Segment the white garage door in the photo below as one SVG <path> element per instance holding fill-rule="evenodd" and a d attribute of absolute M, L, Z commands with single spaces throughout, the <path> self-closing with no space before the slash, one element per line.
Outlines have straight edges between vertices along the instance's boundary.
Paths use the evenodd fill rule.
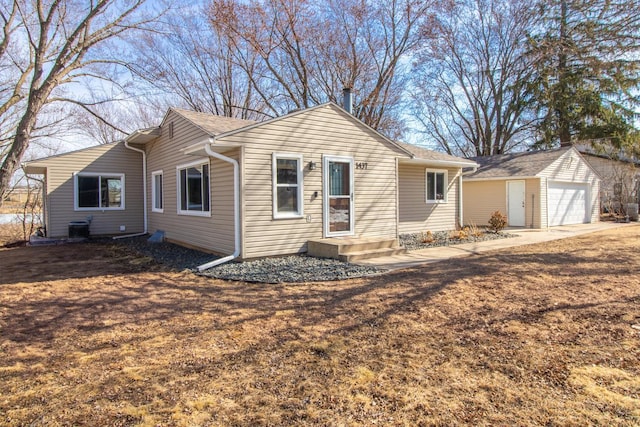
<path fill-rule="evenodd" d="M 582 184 L 559 182 L 550 182 L 548 189 L 548 201 L 549 225 L 551 226 L 586 223 L 589 217 L 587 208 L 589 204 L 587 186 L 586 184 Z"/>

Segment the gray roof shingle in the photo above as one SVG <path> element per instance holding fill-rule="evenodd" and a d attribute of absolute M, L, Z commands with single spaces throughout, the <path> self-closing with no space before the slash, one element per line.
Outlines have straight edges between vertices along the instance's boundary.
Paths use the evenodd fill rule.
<path fill-rule="evenodd" d="M 572 147 L 563 147 L 556 149 L 514 153 L 499 155 L 479 157 L 471 158 L 480 165 L 476 172 L 465 177 L 468 178 L 489 178 L 530 177 L 535 176 L 570 149 Z"/>
<path fill-rule="evenodd" d="M 216 136 L 228 132 L 252 125 L 258 123 L 257 121 L 225 117 L 211 114 L 180 109 L 176 108 L 172 108 L 173 111 L 182 116 L 212 136 Z"/>
<path fill-rule="evenodd" d="M 216 136 L 224 133 L 229 132 L 259 123 L 255 121 L 217 116 L 212 114 L 197 112 L 175 108 L 171 109 L 182 116 L 212 136 Z M 474 161 L 427 149 L 410 144 L 397 142 L 397 145 L 414 155 L 415 157 L 420 159 L 441 161 L 462 162 L 468 162 L 470 167 L 475 166 Z"/>
<path fill-rule="evenodd" d="M 470 167 L 475 165 L 473 159 L 467 159 L 450 155 L 446 153 L 436 151 L 427 149 L 412 144 L 397 142 L 396 143 L 400 146 L 411 153 L 416 157 L 420 159 L 431 160 L 444 161 L 463 162 L 468 161 Z"/>

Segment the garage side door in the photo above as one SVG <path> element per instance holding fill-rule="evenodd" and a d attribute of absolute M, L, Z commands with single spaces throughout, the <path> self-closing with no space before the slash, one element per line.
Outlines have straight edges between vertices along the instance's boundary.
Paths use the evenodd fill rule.
<path fill-rule="evenodd" d="M 549 226 L 553 226 L 575 224 L 579 224 L 589 222 L 588 209 L 589 202 L 588 197 L 587 184 L 582 184 L 559 182 L 549 182 L 548 191 Z"/>

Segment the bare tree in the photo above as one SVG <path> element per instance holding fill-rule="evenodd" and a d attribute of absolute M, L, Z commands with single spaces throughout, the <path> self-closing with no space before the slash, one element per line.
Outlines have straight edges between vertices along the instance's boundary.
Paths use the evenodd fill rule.
<path fill-rule="evenodd" d="M 402 68 L 420 42 L 420 27 L 427 21 L 434 6 L 432 2 L 409 0 L 387 0 L 376 2 L 357 0 L 331 0 L 327 2 L 316 0 L 264 0 L 248 3 L 237 0 L 213 0 L 210 12 L 211 23 L 232 41 L 235 60 L 244 70 L 255 92 L 260 98 L 267 113 L 275 116 L 330 100 L 337 101 L 344 87 L 351 87 L 356 95 L 354 114 L 369 125 L 394 137 L 399 135 L 402 129 L 399 107 L 403 99 L 404 85 Z"/>
<path fill-rule="evenodd" d="M 482 156 L 505 153 L 518 148 L 530 135 L 534 118 L 527 114 L 530 96 L 528 83 L 533 69 L 526 54 L 528 31 L 535 18 L 528 1 L 486 0 L 463 0 L 453 8 L 442 12 L 434 22 L 431 30 L 438 34 L 430 43 L 425 45 L 418 58 L 413 81 L 415 116 L 421 126 L 420 130 L 448 153 L 467 156 Z"/>
<path fill-rule="evenodd" d="M 634 147 L 628 146 L 620 147 L 609 139 L 600 139 L 596 140 L 580 141 L 576 144 L 590 156 L 586 157 L 601 177 L 600 191 L 602 213 L 611 213 L 617 215 L 630 214 L 629 209 L 630 205 L 636 205 L 631 209 L 637 213 L 639 197 L 640 174 L 638 154 Z"/>
<path fill-rule="evenodd" d="M 106 95 L 96 95 L 95 101 L 85 100 L 72 109 L 72 116 L 68 120 L 73 132 L 79 136 L 95 143 L 104 144 L 120 140 L 137 129 L 146 128 L 157 126 L 158 121 L 166 111 L 164 104 L 149 106 L 139 99 L 102 101 Z"/>
<path fill-rule="evenodd" d="M 136 56 L 130 61 L 129 68 L 151 90 L 164 94 L 173 100 L 173 105 L 182 106 L 196 111 L 207 112 L 218 115 L 248 119 L 260 119 L 264 117 L 259 99 L 255 97 L 246 75 L 253 72 L 252 57 L 247 57 L 243 68 L 236 64 L 233 42 L 206 18 L 206 13 L 198 5 L 178 10 L 167 19 L 158 32 L 146 34 L 135 42 Z"/>
<path fill-rule="evenodd" d="M 53 103 L 73 99 L 72 84 L 79 81 L 91 79 L 108 79 L 106 64 L 117 64 L 120 60 L 106 48 L 107 41 L 115 41 L 131 31 L 145 28 L 159 16 L 142 0 L 101 0 L 85 3 L 68 0 L 35 0 L 31 2 L 1 0 L 0 24 L 4 27 L 0 43 L 0 68 L 3 72 L 0 81 L 0 122 L 3 128 L 0 136 L 4 144 L 2 162 L 0 166 L 0 205 L 9 186 L 12 175 L 16 170 L 34 135 L 47 124 L 43 114 Z"/>
<path fill-rule="evenodd" d="M 42 198 L 43 180 L 25 175 L 27 194 L 23 204 L 20 218 L 22 225 L 22 240 L 29 240 L 30 236 L 42 225 L 42 214 L 43 202 Z"/>

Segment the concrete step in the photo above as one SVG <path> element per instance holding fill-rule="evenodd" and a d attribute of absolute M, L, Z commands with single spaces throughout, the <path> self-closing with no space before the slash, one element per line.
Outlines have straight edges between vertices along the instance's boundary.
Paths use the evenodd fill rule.
<path fill-rule="evenodd" d="M 375 257 L 386 256 L 395 254 L 404 253 L 405 249 L 399 247 L 396 239 L 380 238 L 366 238 L 342 237 L 338 238 L 317 239 L 308 241 L 308 254 L 312 256 L 339 259 L 347 261 L 354 261 L 358 259 L 369 259 Z"/>
<path fill-rule="evenodd" d="M 406 249 L 401 247 L 395 247 L 393 248 L 384 248 L 365 250 L 367 251 L 350 252 L 346 254 L 340 254 L 338 258 L 339 260 L 349 262 L 355 262 L 367 259 L 372 259 L 376 258 L 389 256 L 398 255 L 406 253 Z"/>

